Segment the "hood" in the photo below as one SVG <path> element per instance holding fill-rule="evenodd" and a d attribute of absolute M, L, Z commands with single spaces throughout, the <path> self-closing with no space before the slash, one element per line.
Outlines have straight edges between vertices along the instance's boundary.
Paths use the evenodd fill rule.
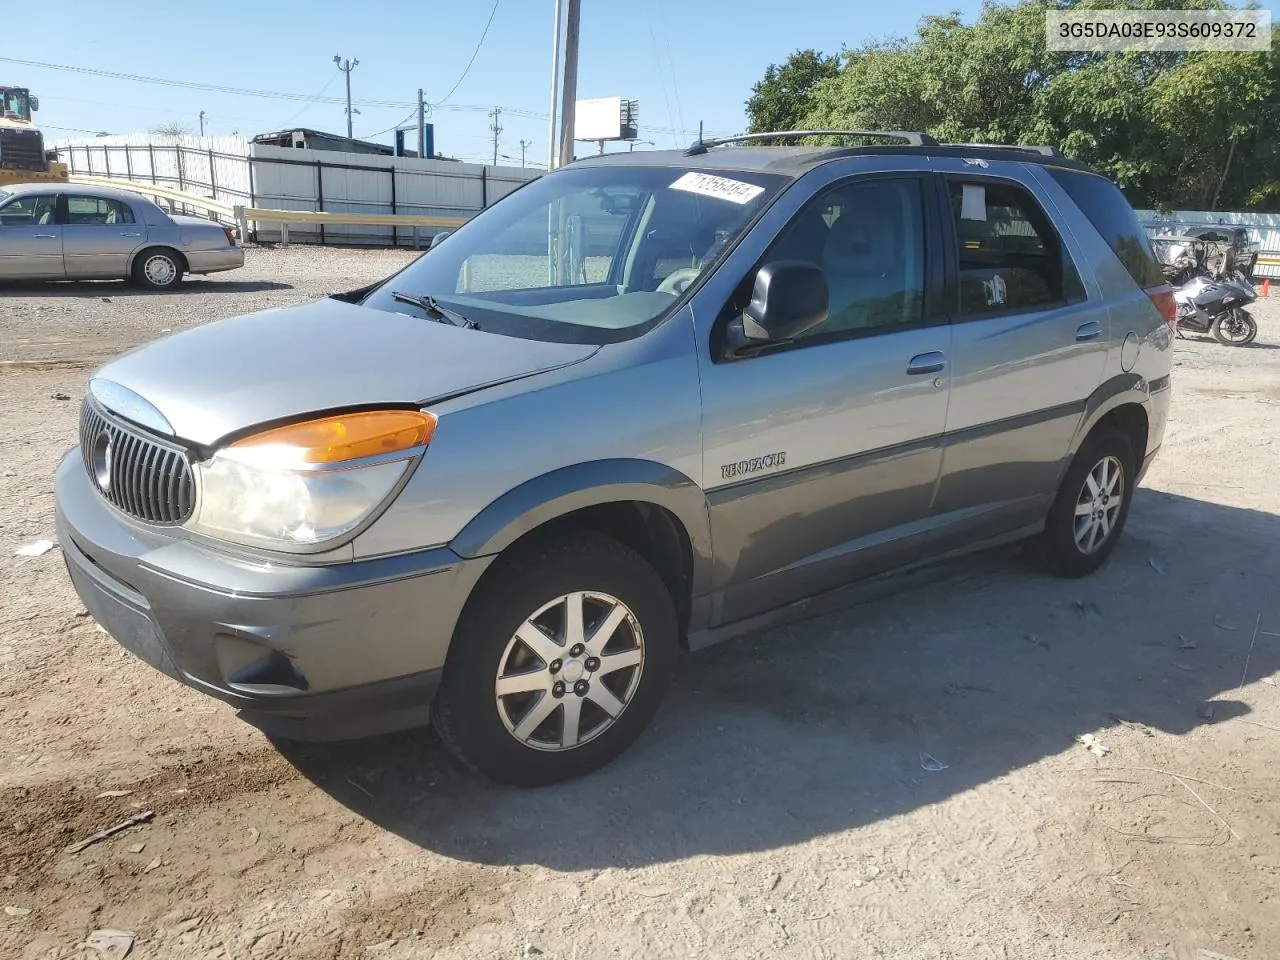
<path fill-rule="evenodd" d="M 93 377 L 120 385 L 148 402 L 169 422 L 177 438 L 208 447 L 230 434 L 270 422 L 358 406 L 427 403 L 579 362 L 599 350 L 596 346 L 523 340 L 328 299 L 296 307 L 271 310 L 207 324 L 139 347 L 100 368 Z"/>

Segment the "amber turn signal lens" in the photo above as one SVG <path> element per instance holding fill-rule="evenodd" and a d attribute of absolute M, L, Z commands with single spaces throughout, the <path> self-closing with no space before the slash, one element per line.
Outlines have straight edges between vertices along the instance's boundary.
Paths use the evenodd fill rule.
<path fill-rule="evenodd" d="M 277 453 L 270 459 L 298 464 L 329 464 L 398 452 L 427 444 L 433 435 L 437 421 L 435 416 L 426 412 L 402 410 L 388 410 L 351 413 L 292 424 L 272 429 L 236 442 L 226 449 L 233 454 Z"/>

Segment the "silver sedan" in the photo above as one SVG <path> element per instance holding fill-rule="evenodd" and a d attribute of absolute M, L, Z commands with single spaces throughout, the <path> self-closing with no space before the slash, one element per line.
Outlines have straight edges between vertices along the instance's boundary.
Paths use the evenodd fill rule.
<path fill-rule="evenodd" d="M 176 288 L 185 273 L 204 274 L 243 267 L 244 251 L 229 228 L 200 218 L 167 214 L 151 200 L 125 190 L 57 183 L 31 183 L 0 188 L 0 280 L 130 279 L 147 288 L 161 290 Z"/>

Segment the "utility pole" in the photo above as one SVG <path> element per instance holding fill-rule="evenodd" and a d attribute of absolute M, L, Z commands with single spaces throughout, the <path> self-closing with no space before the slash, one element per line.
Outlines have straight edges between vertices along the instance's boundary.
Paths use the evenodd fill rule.
<path fill-rule="evenodd" d="M 551 80 L 548 171 L 555 170 L 558 153 L 558 146 L 556 137 L 557 101 L 559 73 L 560 45 L 563 21 L 562 0 L 555 0 L 555 17 L 551 66 Z"/>
<path fill-rule="evenodd" d="M 566 8 L 566 31 L 564 51 L 564 63 L 561 108 L 561 120 L 559 162 L 560 167 L 573 161 L 576 89 L 577 82 L 580 15 L 581 0 L 565 0 Z"/>
<path fill-rule="evenodd" d="M 333 61 L 345 75 L 346 97 L 347 139 L 353 139 L 353 113 L 351 101 L 351 71 L 360 64 L 358 59 L 347 59 L 344 64 L 343 58 L 339 55 L 335 55 Z"/>
<path fill-rule="evenodd" d="M 419 88 L 417 92 L 417 116 L 418 138 L 418 156 L 420 159 L 425 158 L 426 141 L 425 134 L 425 105 L 423 89 Z"/>
<path fill-rule="evenodd" d="M 199 113 L 200 136 L 203 137 L 204 135 L 204 122 L 206 114 L 202 109 Z"/>
<path fill-rule="evenodd" d="M 490 128 L 493 135 L 493 165 L 496 166 L 498 161 L 499 135 L 503 128 L 499 124 L 499 118 L 501 111 L 500 107 L 495 106 L 488 115 L 493 119 Z"/>
<path fill-rule="evenodd" d="M 528 141 L 521 139 L 519 143 L 521 150 L 521 166 L 523 169 L 526 165 L 526 151 L 528 147 L 532 145 L 532 141 Z"/>

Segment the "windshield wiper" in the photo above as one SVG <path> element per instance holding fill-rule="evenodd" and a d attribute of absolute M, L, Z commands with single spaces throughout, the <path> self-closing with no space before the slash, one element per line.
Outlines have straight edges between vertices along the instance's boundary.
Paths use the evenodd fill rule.
<path fill-rule="evenodd" d="M 450 323 L 456 326 L 468 329 L 479 329 L 478 324 L 458 312 L 443 306 L 434 298 L 430 296 L 421 297 L 397 291 L 392 291 L 391 296 L 393 300 L 417 306 L 433 319 Z"/>

